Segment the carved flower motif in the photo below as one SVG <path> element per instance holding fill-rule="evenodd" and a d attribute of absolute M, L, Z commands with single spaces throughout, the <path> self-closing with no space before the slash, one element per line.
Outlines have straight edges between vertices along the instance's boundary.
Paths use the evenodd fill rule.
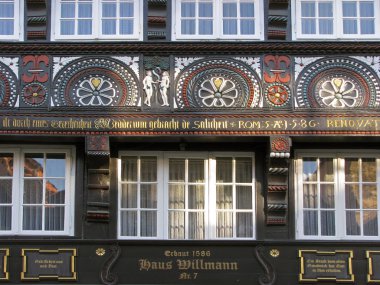
<path fill-rule="evenodd" d="M 228 79 L 220 77 L 212 77 L 202 83 L 198 95 L 202 100 L 203 104 L 208 107 L 231 107 L 235 102 L 235 100 L 238 96 L 238 92 L 235 83 Z"/>
<path fill-rule="evenodd" d="M 80 103 L 86 106 L 107 106 L 111 104 L 113 99 L 116 95 L 116 91 L 111 82 L 100 77 L 93 77 L 88 79 L 81 82 L 77 91 L 77 96 L 79 99 Z"/>
<path fill-rule="evenodd" d="M 332 79 L 323 83 L 319 92 L 319 96 L 321 97 L 323 103 L 330 107 L 339 108 L 350 107 L 354 107 L 359 97 L 359 93 L 354 84 L 350 81 L 346 80 L 342 78 L 332 78 Z"/>

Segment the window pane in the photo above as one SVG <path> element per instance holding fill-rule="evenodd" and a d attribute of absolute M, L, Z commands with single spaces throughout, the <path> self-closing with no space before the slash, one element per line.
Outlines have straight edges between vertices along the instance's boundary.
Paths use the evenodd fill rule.
<path fill-rule="evenodd" d="M 357 10 L 356 1 L 344 1 L 342 2 L 343 10 L 343 17 L 356 17 L 357 15 Z"/>
<path fill-rule="evenodd" d="M 133 17 L 134 15 L 134 5 L 133 3 L 123 2 L 124 3 L 120 3 L 120 17 Z"/>
<path fill-rule="evenodd" d="M 333 6 L 332 2 L 320 2 L 318 5 L 319 12 L 319 16 L 322 17 L 333 17 Z"/>
<path fill-rule="evenodd" d="M 366 19 L 364 20 L 360 20 L 361 29 L 360 32 L 362 34 L 375 34 L 375 30 L 374 19 Z"/>
<path fill-rule="evenodd" d="M 217 215 L 217 237 L 220 238 L 229 238 L 233 237 L 233 216 L 232 212 L 218 212 Z"/>
<path fill-rule="evenodd" d="M 153 237 L 157 236 L 157 213 L 154 211 L 142 211 L 140 220 L 141 219 L 140 223 L 141 231 L 141 236 L 144 237 Z"/>
<path fill-rule="evenodd" d="M 12 20 L 0 20 L 0 35 L 13 35 L 14 33 L 14 21 Z"/>
<path fill-rule="evenodd" d="M 1 179 L 0 182 L 0 204 L 5 204 L 12 203 L 12 180 L 8 179 Z"/>
<path fill-rule="evenodd" d="M 195 20 L 182 20 L 181 23 L 181 34 L 184 34 L 191 35 L 195 34 Z"/>
<path fill-rule="evenodd" d="M 324 236 L 335 236 L 335 212 L 333 211 L 321 211 L 321 235 Z"/>
<path fill-rule="evenodd" d="M 228 20 L 224 19 L 223 22 L 223 34 L 228 35 L 233 35 L 237 34 L 237 20 Z"/>
<path fill-rule="evenodd" d="M 46 157 L 46 176 L 49 177 L 65 177 L 65 171 L 66 165 L 65 158 L 65 154 L 60 154 L 56 153 L 58 154 L 47 154 Z"/>
<path fill-rule="evenodd" d="M 170 186 L 169 184 L 169 208 L 172 209 L 185 209 L 185 193 L 184 186 L 182 185 L 176 185 L 171 184 Z"/>
<path fill-rule="evenodd" d="M 232 186 L 229 186 L 217 185 L 216 190 L 216 203 L 217 209 L 233 209 L 233 199 Z"/>
<path fill-rule="evenodd" d="M 237 17 L 237 3 L 223 3 L 223 17 Z"/>
<path fill-rule="evenodd" d="M 319 33 L 322 34 L 329 35 L 333 34 L 333 20 L 326 20 L 320 19 L 319 22 Z"/>
<path fill-rule="evenodd" d="M 81 18 L 91 18 L 92 16 L 92 4 L 88 3 L 79 3 L 78 6 L 78 17 Z"/>
<path fill-rule="evenodd" d="M 346 158 L 345 161 L 345 181 L 348 182 L 358 182 L 359 180 L 359 164 L 358 159 L 352 158 Z"/>
<path fill-rule="evenodd" d="M 371 158 L 363 158 L 362 161 L 362 181 L 365 182 L 376 182 L 376 160 Z"/>
<path fill-rule="evenodd" d="M 205 226 L 204 221 L 204 213 L 202 212 L 190 212 L 189 215 L 189 239 L 204 239 Z"/>
<path fill-rule="evenodd" d="M 375 211 L 364 211 L 363 214 L 363 232 L 364 236 L 377 236 L 378 234 L 378 221 L 377 212 Z"/>
<path fill-rule="evenodd" d="M 376 185 L 363 185 L 363 199 L 363 209 L 377 209 L 377 189 Z"/>
<path fill-rule="evenodd" d="M 117 8 L 116 3 L 104 3 L 103 1 L 102 8 L 102 16 L 105 17 L 116 17 L 116 10 Z"/>
<path fill-rule="evenodd" d="M 316 34 L 316 20 L 314 19 L 302 19 L 302 34 Z"/>
<path fill-rule="evenodd" d="M 213 25 L 212 20 L 200 20 L 199 23 L 199 34 L 202 35 L 212 35 L 213 33 Z"/>
<path fill-rule="evenodd" d="M 315 4 L 314 2 L 302 2 L 301 5 L 301 16 L 304 17 L 315 17 L 316 15 Z"/>
<path fill-rule="evenodd" d="M 124 184 L 123 186 L 122 184 L 121 203 L 121 207 L 124 208 L 137 208 L 137 185 L 135 184 Z"/>
<path fill-rule="evenodd" d="M 204 209 L 205 207 L 205 195 L 204 186 L 202 185 L 190 185 L 188 191 L 188 208 L 191 209 Z"/>
<path fill-rule="evenodd" d="M 0 153 L 0 177 L 8 177 L 13 176 L 13 154 L 9 153 Z"/>
<path fill-rule="evenodd" d="M 304 187 L 303 194 L 303 207 L 306 208 L 318 208 L 318 196 L 317 185 L 315 184 L 306 184 L 302 187 Z"/>
<path fill-rule="evenodd" d="M 216 182 L 219 183 L 231 183 L 232 181 L 232 158 L 216 158 Z"/>
<path fill-rule="evenodd" d="M 360 218 L 360 211 L 347 211 L 346 214 L 346 231 L 347 235 L 359 235 L 361 234 L 360 223 L 361 225 Z"/>
<path fill-rule="evenodd" d="M 181 3 L 181 17 L 195 17 L 195 3 L 188 2 L 185 2 Z"/>
<path fill-rule="evenodd" d="M 46 203 L 51 204 L 65 204 L 65 180 L 63 179 L 50 179 L 46 181 Z"/>
<path fill-rule="evenodd" d="M 204 3 L 200 2 L 199 5 L 199 17 L 213 17 L 213 7 L 212 3 Z"/>
<path fill-rule="evenodd" d="M 305 210 L 303 211 L 303 215 L 304 221 L 303 219 L 304 229 L 304 235 L 318 235 L 318 212 L 316 211 Z"/>
<path fill-rule="evenodd" d="M 157 185 L 155 184 L 142 184 L 141 187 L 141 196 L 140 200 L 141 208 L 157 208 Z"/>
<path fill-rule="evenodd" d="M 27 177 L 43 177 L 44 175 L 44 155 L 42 154 L 35 154 L 29 153 L 31 154 L 25 154 L 24 171 L 24 176 Z"/>
<path fill-rule="evenodd" d="M 205 181 L 204 172 L 204 161 L 201 159 L 189 159 L 188 162 L 188 182 L 201 183 L 202 183 Z"/>
<path fill-rule="evenodd" d="M 236 232 L 237 237 L 241 238 L 245 238 L 252 237 L 253 235 L 253 224 L 252 213 L 237 213 L 236 216 L 237 229 Z"/>
<path fill-rule="evenodd" d="M 121 235 L 124 236 L 136 236 L 137 234 L 137 212 L 135 211 L 122 211 L 121 214 Z"/>
<path fill-rule="evenodd" d="M 1 216 L 0 223 L 0 231 L 7 231 L 11 230 L 12 216 L 12 207 L 10 206 L 0 206 L 0 218 Z"/>
<path fill-rule="evenodd" d="M 23 209 L 23 230 L 42 230 L 42 206 L 24 206 Z"/>
<path fill-rule="evenodd" d="M 172 239 L 184 239 L 185 237 L 185 217 L 184 212 L 180 212 L 170 211 L 169 214 L 169 238 Z"/>
<path fill-rule="evenodd" d="M 334 181 L 333 158 L 320 158 L 320 179 L 321 181 L 332 182 Z"/>
<path fill-rule="evenodd" d="M 61 6 L 61 18 L 75 18 L 75 4 L 73 3 L 62 3 Z"/>
<path fill-rule="evenodd" d="M 185 160 L 183 159 L 170 159 L 169 162 L 169 178 L 170 182 L 184 182 L 185 180 Z"/>
<path fill-rule="evenodd" d="M 43 180 L 41 179 L 27 179 L 29 180 L 24 180 L 24 186 L 23 203 L 26 204 L 40 204 L 42 203 L 43 193 Z"/>
<path fill-rule="evenodd" d="M 343 20 L 343 33 L 346 34 L 357 34 L 357 20 Z"/>
<path fill-rule="evenodd" d="M 0 17 L 3 18 L 14 18 L 14 4 L 12 3 L 0 3 Z"/>
<path fill-rule="evenodd" d="M 75 33 L 75 21 L 73 20 L 71 21 L 61 21 L 60 34 L 63 35 L 74 35 Z"/>
<path fill-rule="evenodd" d="M 236 186 L 236 208 L 239 209 L 252 209 L 252 187 L 250 186 Z"/>
<path fill-rule="evenodd" d="M 236 182 L 239 183 L 252 183 L 252 159 L 250 158 L 237 158 L 235 159 L 236 163 Z"/>
<path fill-rule="evenodd" d="M 157 158 L 155 157 L 141 157 L 141 181 L 144 182 L 153 182 L 157 181 Z"/>
<path fill-rule="evenodd" d="M 124 19 L 120 20 L 120 29 L 119 33 L 122 35 L 129 35 L 133 34 L 134 25 L 133 20 L 127 20 Z"/>
<path fill-rule="evenodd" d="M 303 180 L 306 181 L 316 181 L 317 179 L 317 160 L 314 158 L 303 158 Z"/>
<path fill-rule="evenodd" d="M 326 185 L 325 184 L 320 186 L 321 205 L 321 208 L 334 208 L 335 206 L 334 186 L 333 184 Z"/>
<path fill-rule="evenodd" d="M 243 35 L 251 35 L 255 34 L 255 24 L 254 20 L 241 20 L 240 33 Z"/>
<path fill-rule="evenodd" d="M 122 157 L 121 160 L 122 160 L 121 171 L 121 177 L 122 181 L 137 181 L 137 157 Z"/>
<path fill-rule="evenodd" d="M 254 3 L 251 3 L 243 2 L 241 3 L 240 4 L 240 16 L 243 17 L 254 17 Z"/>
<path fill-rule="evenodd" d="M 360 207 L 360 196 L 359 187 L 357 184 L 353 184 L 351 185 L 349 184 L 345 186 L 345 208 L 348 209 L 359 209 Z"/>
<path fill-rule="evenodd" d="M 78 23 L 78 34 L 81 35 L 91 35 L 92 33 L 92 20 L 79 20 Z"/>
<path fill-rule="evenodd" d="M 45 210 L 45 230 L 50 231 L 63 231 L 64 229 L 64 207 L 62 206 L 56 206 L 54 207 L 46 207 Z"/>
<path fill-rule="evenodd" d="M 375 12 L 374 6 L 374 2 L 372 1 L 360 1 L 359 6 L 360 4 L 360 17 L 374 17 L 374 10 Z"/>

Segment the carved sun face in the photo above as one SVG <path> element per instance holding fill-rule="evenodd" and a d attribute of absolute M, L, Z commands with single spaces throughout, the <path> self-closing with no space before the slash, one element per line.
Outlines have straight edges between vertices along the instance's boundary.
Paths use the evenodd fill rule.
<path fill-rule="evenodd" d="M 335 108 L 354 107 L 359 97 L 359 93 L 354 83 L 350 81 L 343 78 L 333 78 L 323 83 L 319 92 L 319 95 L 325 105 L 331 107 Z"/>
<path fill-rule="evenodd" d="M 231 107 L 235 102 L 235 100 L 238 96 L 238 92 L 235 83 L 228 79 L 221 77 L 212 77 L 212 78 L 205 80 L 201 85 L 198 95 L 202 100 L 203 104 L 208 107 Z"/>

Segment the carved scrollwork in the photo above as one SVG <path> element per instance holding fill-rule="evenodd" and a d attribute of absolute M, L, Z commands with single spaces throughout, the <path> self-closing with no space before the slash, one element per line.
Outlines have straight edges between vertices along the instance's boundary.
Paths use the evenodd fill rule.
<path fill-rule="evenodd" d="M 260 275 L 258 281 L 260 285 L 271 285 L 275 284 L 277 277 L 276 272 L 273 266 L 268 262 L 264 256 L 264 252 L 265 250 L 264 246 L 260 245 L 259 245 L 257 246 L 256 246 L 254 251 L 256 259 L 257 259 L 260 265 L 261 265 L 265 272 L 264 274 Z"/>
<path fill-rule="evenodd" d="M 102 269 L 100 275 L 101 282 L 106 285 L 114 285 L 118 283 L 118 277 L 116 273 L 111 272 L 112 268 L 118 259 L 121 253 L 121 248 L 117 245 L 113 246 L 108 250 L 111 252 L 111 256 L 105 261 Z"/>

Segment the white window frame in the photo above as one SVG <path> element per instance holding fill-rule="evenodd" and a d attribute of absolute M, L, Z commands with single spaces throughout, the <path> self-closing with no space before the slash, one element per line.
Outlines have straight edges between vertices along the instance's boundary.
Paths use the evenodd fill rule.
<path fill-rule="evenodd" d="M 11 0 L 14 4 L 14 19 L 13 17 L 14 28 L 13 35 L 1 35 L 0 33 L 0 41 L 6 40 L 7 41 L 18 41 L 22 40 L 23 36 L 24 14 L 24 1 L 18 0 Z M 9 19 L 11 18 L 7 18 L 5 19 Z"/>
<path fill-rule="evenodd" d="M 301 2 L 309 0 L 292 0 L 292 34 L 293 40 L 333 40 L 337 39 L 348 40 L 354 40 L 358 39 L 365 40 L 378 40 L 380 37 L 380 0 L 374 0 L 374 21 L 375 34 L 360 34 L 360 30 L 357 34 L 343 34 L 343 15 L 342 2 L 346 0 L 332 0 L 333 10 L 333 32 L 331 35 L 327 34 L 302 34 L 301 13 Z M 323 2 L 323 0 L 317 0 L 317 2 Z"/>
<path fill-rule="evenodd" d="M 12 188 L 12 215 L 11 230 L 4 231 L 0 230 L 0 236 L 7 235 L 19 235 L 42 236 L 74 236 L 75 183 L 75 147 L 59 146 L 27 146 L 21 145 L 16 147 L 12 146 L 0 146 L 0 153 L 13 153 L 13 169 Z M 24 170 L 24 153 L 42 153 L 46 154 L 63 153 L 66 155 L 65 182 L 65 202 L 64 207 L 65 211 L 64 220 L 64 231 L 31 230 L 22 230 L 23 220 L 23 188 L 24 178 L 23 174 Z"/>
<path fill-rule="evenodd" d="M 237 17 L 238 21 L 238 34 L 232 35 L 223 35 L 223 2 L 236 2 L 236 0 L 211 0 L 213 5 L 213 35 L 201 35 L 197 34 L 191 35 L 183 35 L 181 32 L 181 0 L 172 0 L 172 39 L 175 40 L 243 40 L 247 41 L 262 40 L 264 39 L 263 26 L 264 26 L 263 21 L 263 0 L 254 0 L 255 10 L 255 35 L 240 35 L 239 26 L 240 28 L 240 17 L 241 16 Z M 197 17 L 195 17 L 196 21 L 196 29 L 197 31 L 198 24 Z M 192 0 L 193 2 L 195 1 L 198 3 L 203 1 L 201 0 Z"/>
<path fill-rule="evenodd" d="M 52 0 L 51 15 L 54 15 L 52 22 L 51 35 L 52 41 L 59 40 L 100 40 L 104 41 L 117 40 L 128 40 L 132 41 L 134 40 L 141 41 L 143 38 L 143 1 L 138 0 L 134 0 L 134 25 L 133 34 L 123 35 L 103 35 L 101 32 L 102 26 L 101 22 L 102 16 L 102 10 L 101 8 L 102 0 L 91 0 L 92 4 L 92 35 L 80 35 L 76 34 L 72 35 L 60 35 L 60 22 L 61 4 L 61 0 Z M 76 13 L 78 11 L 76 8 Z M 75 20 L 78 18 L 76 16 Z"/>
<path fill-rule="evenodd" d="M 205 160 L 205 206 L 204 210 L 205 226 L 205 238 L 201 240 L 209 240 L 213 239 L 222 240 L 254 240 L 256 237 L 256 213 L 255 158 L 254 153 L 248 152 L 173 152 L 154 152 L 146 151 L 144 152 L 126 151 L 119 152 L 118 163 L 118 214 L 117 233 L 118 239 L 126 240 L 135 239 L 169 239 L 169 230 L 168 211 L 169 207 L 168 194 L 168 170 L 170 158 L 185 158 L 183 159 L 199 158 Z M 139 233 L 135 236 L 121 236 L 121 192 L 122 187 L 121 176 L 121 158 L 124 156 L 153 156 L 157 158 L 157 216 L 157 236 L 151 237 L 141 237 Z M 252 183 L 247 183 L 246 185 L 252 186 L 252 209 L 246 210 L 236 210 L 236 199 L 234 199 L 234 208 L 232 209 L 234 218 L 236 220 L 236 213 L 241 212 L 252 212 L 252 237 L 236 237 L 236 227 L 234 227 L 234 237 L 220 238 L 216 237 L 216 174 L 216 157 L 231 157 L 235 158 L 242 157 L 250 157 L 252 160 Z M 236 184 L 242 185 L 244 183 L 235 183 L 235 181 L 232 183 L 235 190 Z M 194 211 L 185 208 L 184 211 L 187 212 Z M 187 229 L 186 231 L 184 240 L 187 240 Z"/>
<path fill-rule="evenodd" d="M 362 240 L 378 240 L 380 236 L 380 151 L 370 151 L 372 152 L 357 150 L 338 151 L 320 150 L 303 150 L 295 152 L 295 158 L 294 162 L 295 166 L 295 173 L 294 180 L 295 184 L 296 218 L 296 238 L 306 240 Z M 376 175 L 377 179 L 376 183 L 378 192 L 377 193 L 377 208 L 378 236 L 351 235 L 346 235 L 346 220 L 345 197 L 344 188 L 345 182 L 344 175 L 344 163 L 347 158 L 376 158 L 376 163 L 377 171 Z M 320 234 L 320 219 L 318 219 L 318 235 L 304 235 L 303 214 L 303 178 L 302 159 L 307 157 L 316 158 L 330 158 L 334 159 L 334 182 L 335 212 L 335 236 L 324 236 Z M 317 211 L 320 211 L 319 201 Z M 363 225 L 361 222 L 361 231 L 363 231 Z M 362 206 L 360 202 L 360 211 L 362 211 Z M 318 184 L 321 181 L 317 180 Z M 319 193 L 317 198 L 320 198 Z"/>

